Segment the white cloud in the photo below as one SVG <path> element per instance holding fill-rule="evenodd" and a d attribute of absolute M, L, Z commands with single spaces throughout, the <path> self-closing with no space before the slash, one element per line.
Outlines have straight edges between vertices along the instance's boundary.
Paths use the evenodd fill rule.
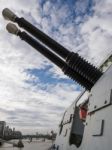
<path fill-rule="evenodd" d="M 112 37 L 112 27 L 111 29 L 112 23 L 112 19 L 111 21 L 112 13 L 112 2 L 110 1 L 102 1 L 95 5 L 94 12 L 95 10 L 95 12 L 93 16 L 88 18 L 88 22 L 87 20 L 82 26 L 81 32 L 84 40 L 88 49 L 88 53 L 89 53 L 88 58 L 90 61 L 93 57 L 96 64 L 98 63 L 99 64 L 106 56 L 112 52 L 112 43 L 111 45 Z"/>

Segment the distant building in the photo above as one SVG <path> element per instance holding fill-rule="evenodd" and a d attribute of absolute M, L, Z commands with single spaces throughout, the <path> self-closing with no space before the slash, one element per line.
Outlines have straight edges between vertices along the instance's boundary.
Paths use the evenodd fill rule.
<path fill-rule="evenodd" d="M 15 132 L 15 128 L 13 128 L 13 132 Z"/>
<path fill-rule="evenodd" d="M 6 125 L 6 122 L 4 121 L 0 121 L 0 138 L 3 138 L 4 137 L 4 133 Z"/>
<path fill-rule="evenodd" d="M 0 121 L 0 138 L 2 138 L 6 140 L 14 139 L 18 139 L 22 138 L 22 133 L 20 131 L 16 131 L 14 127 L 12 130 L 9 126 L 6 126 L 6 122 L 4 121 Z"/>

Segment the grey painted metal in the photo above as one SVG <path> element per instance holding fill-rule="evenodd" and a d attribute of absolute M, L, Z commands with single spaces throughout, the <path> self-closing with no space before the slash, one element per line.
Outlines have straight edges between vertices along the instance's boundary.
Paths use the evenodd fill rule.
<path fill-rule="evenodd" d="M 95 111 L 100 109 L 109 105 L 111 105 L 112 101 L 111 102 L 110 96 L 112 88 L 111 77 L 112 79 L 112 73 L 111 69 L 108 69 L 104 74 L 95 85 L 92 89 L 91 91 L 91 95 L 92 93 L 90 100 L 91 98 L 90 103 L 89 112 Z"/>
<path fill-rule="evenodd" d="M 88 112 L 89 112 L 86 119 L 85 125 L 82 142 L 80 146 L 78 147 L 77 148 L 74 144 L 70 145 L 70 137 L 73 131 L 74 123 L 75 125 L 74 117 L 73 117 L 71 122 L 67 124 L 64 125 L 62 130 L 61 134 L 58 134 L 55 143 L 56 147 L 58 147 L 58 150 L 111 150 L 112 148 L 112 132 L 111 134 L 112 128 L 112 64 L 111 66 L 109 65 L 110 66 L 103 75 L 97 82 L 92 89 L 88 97 L 89 99 L 88 108 Z M 65 122 L 66 121 L 69 119 L 71 114 L 75 116 L 76 115 L 75 112 L 77 104 L 80 99 L 83 99 L 84 101 L 84 96 L 87 100 L 87 96 L 83 95 L 86 93 L 82 93 L 84 94 L 76 100 L 75 101 L 66 111 L 63 121 Z M 65 137 L 66 130 L 67 132 L 66 136 Z M 78 131 L 78 127 L 76 130 Z"/>

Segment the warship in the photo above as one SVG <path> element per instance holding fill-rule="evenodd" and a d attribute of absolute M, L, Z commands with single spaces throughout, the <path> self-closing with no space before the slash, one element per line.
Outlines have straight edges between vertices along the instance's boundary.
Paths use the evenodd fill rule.
<path fill-rule="evenodd" d="M 65 48 L 47 35 L 34 26 L 24 18 L 20 18 L 13 12 L 7 8 L 5 8 L 2 13 L 5 19 L 9 20 L 14 23 L 9 23 L 6 27 L 9 33 L 14 34 L 27 43 L 47 58 L 61 69 L 65 75 L 69 76 L 73 80 L 79 84 L 85 89 L 64 113 L 61 121 L 59 125 L 59 128 L 56 139 L 52 148 L 50 149 L 59 150 L 112 150 L 112 133 L 111 135 L 112 128 L 112 116 L 111 118 L 112 110 L 112 54 L 107 58 L 104 61 L 98 68 L 91 64 L 80 56 L 79 54 L 72 52 Z M 20 28 L 24 28 L 24 31 L 21 31 Z M 19 27 L 15 26 L 16 23 Z"/>

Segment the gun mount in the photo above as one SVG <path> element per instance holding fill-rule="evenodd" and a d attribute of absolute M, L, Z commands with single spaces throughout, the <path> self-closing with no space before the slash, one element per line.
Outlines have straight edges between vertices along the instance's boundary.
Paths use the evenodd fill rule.
<path fill-rule="evenodd" d="M 102 72 L 92 65 L 82 58 L 76 53 L 68 51 L 68 50 L 41 31 L 26 20 L 24 18 L 20 18 L 7 8 L 5 8 L 2 13 L 5 19 L 11 20 L 12 21 L 16 23 L 21 27 L 23 28 L 35 37 L 37 40 L 34 39 L 29 35 L 25 32 L 22 32 L 13 25 L 12 24 L 8 24 L 7 28 L 9 32 L 15 34 L 21 38 L 23 40 L 29 44 L 34 48 L 37 50 L 54 63 L 59 67 L 61 68 L 64 73 L 74 80 L 75 80 L 84 87 L 88 90 L 90 90 L 99 78 L 101 77 L 102 73 Z M 44 44 L 40 44 L 41 41 Z M 49 48 L 47 48 L 43 45 L 45 45 Z M 40 42 L 36 41 L 39 40 Z M 58 53 L 59 57 L 57 55 Z M 60 58 L 61 56 L 62 58 L 62 59 Z"/>

